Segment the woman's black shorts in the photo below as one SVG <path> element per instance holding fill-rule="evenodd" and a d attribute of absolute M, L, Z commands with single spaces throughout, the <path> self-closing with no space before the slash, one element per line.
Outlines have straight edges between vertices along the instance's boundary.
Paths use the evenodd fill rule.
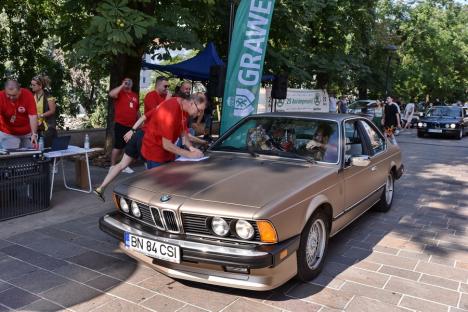
<path fill-rule="evenodd" d="M 114 130 L 114 148 L 117 149 L 123 149 L 126 145 L 126 143 L 124 139 L 124 135 L 130 130 L 131 130 L 131 127 L 129 127 L 122 125 L 118 123 L 115 123 Z"/>
<path fill-rule="evenodd" d="M 129 141 L 125 147 L 125 149 L 124 153 L 130 157 L 134 159 L 138 159 L 141 155 L 141 149 L 144 132 L 140 129 L 136 131 L 136 132 Z"/>

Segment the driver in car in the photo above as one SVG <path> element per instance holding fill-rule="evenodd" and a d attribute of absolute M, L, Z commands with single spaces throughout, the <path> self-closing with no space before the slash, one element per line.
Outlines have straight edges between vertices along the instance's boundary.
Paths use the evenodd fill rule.
<path fill-rule="evenodd" d="M 314 139 L 310 140 L 306 145 L 306 148 L 316 161 L 322 161 L 324 160 L 328 162 L 328 158 L 332 158 L 337 152 L 337 144 L 331 144 L 330 137 L 334 131 L 331 126 L 325 123 L 318 124 L 318 126 L 316 131 L 314 135 Z"/>

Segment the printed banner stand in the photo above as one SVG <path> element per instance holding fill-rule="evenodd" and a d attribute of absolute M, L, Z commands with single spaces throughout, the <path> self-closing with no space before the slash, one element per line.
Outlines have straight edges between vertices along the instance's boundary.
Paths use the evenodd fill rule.
<path fill-rule="evenodd" d="M 233 36 L 230 47 L 223 102 L 220 134 L 224 133 L 233 125 L 244 117 L 256 112 L 258 103 L 258 97 L 263 69 L 263 65 L 267 46 L 269 31 L 274 8 L 275 0 L 242 0 L 237 10 L 233 32 Z"/>

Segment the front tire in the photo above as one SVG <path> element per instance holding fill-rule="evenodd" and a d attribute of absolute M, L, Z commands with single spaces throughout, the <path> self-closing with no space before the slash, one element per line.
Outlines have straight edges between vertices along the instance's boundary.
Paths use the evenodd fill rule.
<path fill-rule="evenodd" d="M 456 139 L 460 140 L 462 139 L 464 134 L 464 130 L 463 127 L 460 127 L 460 129 L 456 137 Z"/>
<path fill-rule="evenodd" d="M 387 176 L 386 182 L 379 202 L 374 206 L 374 210 L 380 212 L 388 212 L 392 206 L 394 194 L 394 177 L 392 172 L 390 172 Z"/>
<path fill-rule="evenodd" d="M 316 211 L 311 217 L 301 233 L 300 244 L 297 254 L 297 261 L 298 271 L 297 276 L 300 280 L 305 282 L 313 279 L 319 274 L 323 267 L 325 257 L 328 245 L 328 241 L 330 229 L 329 219 L 325 213 L 321 211 Z"/>
<path fill-rule="evenodd" d="M 421 138 L 424 137 L 424 133 L 423 133 L 419 131 L 417 133 L 417 137 Z"/>

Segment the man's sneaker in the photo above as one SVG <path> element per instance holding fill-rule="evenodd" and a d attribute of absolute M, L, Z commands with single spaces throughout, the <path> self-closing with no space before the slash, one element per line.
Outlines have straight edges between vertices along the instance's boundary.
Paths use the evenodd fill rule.
<path fill-rule="evenodd" d="M 102 190 L 98 188 L 97 188 L 93 190 L 93 192 L 98 198 L 104 202 L 105 202 L 105 199 L 104 194 Z"/>
<path fill-rule="evenodd" d="M 126 168 L 122 170 L 122 172 L 130 174 L 134 173 L 134 170 L 127 166 Z"/>

